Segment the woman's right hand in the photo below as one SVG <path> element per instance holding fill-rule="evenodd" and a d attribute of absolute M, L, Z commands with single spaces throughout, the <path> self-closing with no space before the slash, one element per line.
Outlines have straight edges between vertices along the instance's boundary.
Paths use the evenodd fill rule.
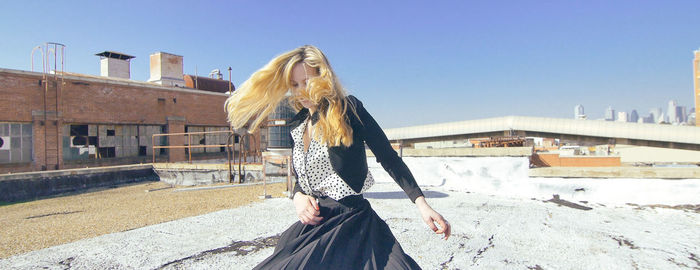
<path fill-rule="evenodd" d="M 317 203 L 315 198 L 311 196 L 306 195 L 298 191 L 294 196 L 293 200 L 295 207 L 297 215 L 301 223 L 307 225 L 318 225 L 323 218 L 320 215 L 320 211 Z"/>

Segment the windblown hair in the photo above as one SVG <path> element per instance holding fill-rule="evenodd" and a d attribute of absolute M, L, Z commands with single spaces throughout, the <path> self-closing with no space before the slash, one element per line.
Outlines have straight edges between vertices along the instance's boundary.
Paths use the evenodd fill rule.
<path fill-rule="evenodd" d="M 225 102 L 225 109 L 228 115 L 228 120 L 234 128 L 238 129 L 248 124 L 251 133 L 256 131 L 269 115 L 285 97 L 286 93 L 292 89 L 292 70 L 295 64 L 303 63 L 317 71 L 318 76 L 308 78 L 306 89 L 288 99 L 290 104 L 297 112 L 304 107 L 299 101 L 302 97 L 315 104 L 318 115 L 318 121 L 314 128 L 314 138 L 330 146 L 351 145 L 353 141 L 352 130 L 346 119 L 346 113 L 349 106 L 356 115 L 355 109 L 346 99 L 346 93 L 339 82 L 324 54 L 316 47 L 309 45 L 305 45 L 276 57 L 263 67 L 254 73 Z"/>

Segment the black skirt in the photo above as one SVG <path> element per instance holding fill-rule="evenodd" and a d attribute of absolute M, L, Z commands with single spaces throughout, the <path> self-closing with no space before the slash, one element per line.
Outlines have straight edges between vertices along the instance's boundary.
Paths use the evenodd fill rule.
<path fill-rule="evenodd" d="M 273 254 L 253 269 L 420 269 L 417 263 L 405 253 L 385 222 L 381 219 L 371 207 L 368 201 L 359 195 L 345 197 L 339 201 L 323 196 L 319 198 L 320 214 L 323 218 L 319 225 L 304 225 L 299 220 L 282 234 Z"/>

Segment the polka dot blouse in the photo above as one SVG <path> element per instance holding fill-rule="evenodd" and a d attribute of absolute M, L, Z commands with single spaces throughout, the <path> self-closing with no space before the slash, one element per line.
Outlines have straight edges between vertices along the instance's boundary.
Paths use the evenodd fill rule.
<path fill-rule="evenodd" d="M 350 195 L 358 195 L 370 188 L 374 182 L 372 175 L 368 172 L 360 193 L 355 192 L 333 169 L 329 157 L 328 149 L 327 145 L 316 140 L 312 137 L 307 152 L 303 151 L 305 147 L 303 137 L 304 132 L 309 121 L 305 121 L 290 132 L 294 141 L 293 156 L 293 165 L 296 172 L 299 184 L 305 194 L 318 194 L 327 196 L 332 198 L 338 200 Z"/>

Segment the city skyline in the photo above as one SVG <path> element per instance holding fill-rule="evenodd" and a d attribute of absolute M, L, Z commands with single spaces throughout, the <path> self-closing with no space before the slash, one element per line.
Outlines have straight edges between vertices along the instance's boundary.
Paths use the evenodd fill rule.
<path fill-rule="evenodd" d="M 161 51 L 184 56 L 184 74 L 207 75 L 211 70 L 220 69 L 228 80 L 227 68 L 232 67 L 232 83 L 239 85 L 274 56 L 304 44 L 313 44 L 323 49 L 348 92 L 359 97 L 382 126 L 388 128 L 514 115 L 571 118 L 570 109 L 577 104 L 585 104 L 589 119 L 603 118 L 605 107 L 615 103 L 616 109 L 627 111 L 637 108 L 640 115 L 646 115 L 646 108 L 665 107 L 663 100 L 676 100 L 681 104 L 693 103 L 693 51 L 700 48 L 700 30 L 695 25 L 700 1 L 678 1 L 663 3 L 649 1 L 524 3 L 516 1 L 487 2 L 427 3 L 396 1 L 381 2 L 323 3 L 312 1 L 290 3 L 209 1 L 192 3 L 175 1 L 169 3 L 129 1 L 122 4 L 130 7 L 128 14 L 105 10 L 103 2 L 72 1 L 59 3 L 7 2 L 0 11 L 0 32 L 12 37 L 0 42 L 0 68 L 31 70 L 31 49 L 46 42 L 58 42 L 67 45 L 66 72 L 99 75 L 99 51 L 116 51 L 137 57 L 131 60 L 131 79 L 146 82 L 149 76 L 149 54 Z M 80 14 L 79 20 L 66 14 Z"/>
<path fill-rule="evenodd" d="M 671 124 L 688 123 L 694 116 L 695 108 L 682 105 L 675 100 L 668 100 L 666 109 L 662 106 L 657 106 L 649 108 L 647 112 L 643 109 L 638 110 L 634 108 L 628 111 L 617 111 L 613 105 L 608 105 L 603 114 L 605 116 L 598 118 L 590 118 L 586 113 L 585 104 L 577 104 L 574 108 L 573 119 L 600 120 L 611 121 L 634 122 L 642 121 L 645 123 L 657 123 L 661 121 Z M 620 115 L 624 115 L 625 120 L 620 120 Z M 652 119 L 643 119 L 648 117 L 652 117 Z"/>

